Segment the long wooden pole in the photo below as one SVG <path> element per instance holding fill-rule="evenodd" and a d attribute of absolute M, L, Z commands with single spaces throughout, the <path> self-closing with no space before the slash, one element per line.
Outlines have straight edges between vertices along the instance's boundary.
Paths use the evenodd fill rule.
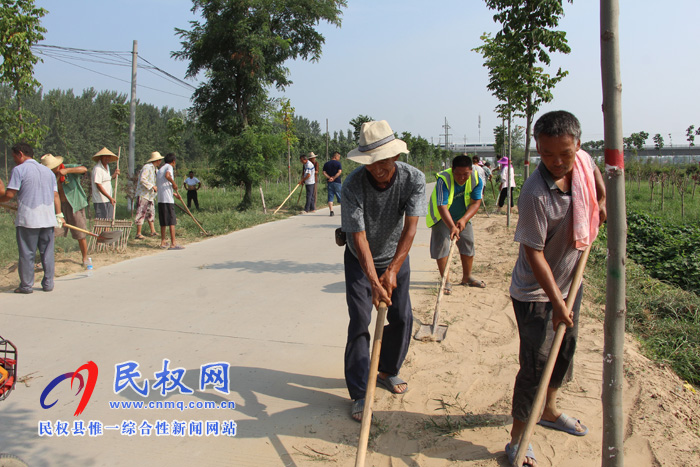
<path fill-rule="evenodd" d="M 118 177 L 119 178 L 118 172 L 115 177 L 114 195 L 115 203 L 113 207 L 113 217 L 111 225 L 112 228 L 114 228 L 116 216 L 117 202 L 116 204 L 117 198 Z M 117 171 L 119 171 L 119 162 L 121 151 L 121 145 L 118 149 L 117 162 Z"/>
<path fill-rule="evenodd" d="M 604 329 L 603 385 L 602 392 L 603 418 L 602 467 L 623 467 L 624 455 L 623 367 L 624 333 L 626 310 L 626 270 L 625 266 L 627 225 L 626 220 L 625 187 L 621 100 L 622 86 L 620 70 L 618 18 L 619 14 L 618 0 L 601 0 L 601 71 L 603 95 L 605 173 L 608 216 L 606 302 Z"/>
<path fill-rule="evenodd" d="M 384 302 L 380 302 L 378 309 L 378 314 L 376 322 L 373 344 L 370 363 L 364 407 L 362 418 L 360 436 L 358 444 L 358 449 L 356 458 L 355 467 L 364 467 L 372 418 L 372 407 L 376 385 L 377 374 L 385 319 L 387 314 L 387 306 Z"/>
<path fill-rule="evenodd" d="M 557 359 L 566 329 L 565 323 L 560 323 L 557 328 L 549 355 L 542 374 L 535 398 L 532 405 L 531 412 L 520 440 L 518 444 L 518 448 L 513 466 L 521 467 L 526 455 L 528 445 L 535 426 L 540 417 L 540 415 L 553 370 Z M 567 310 L 571 311 L 573 307 L 582 279 L 584 271 L 591 247 L 589 246 L 582 254 L 577 265 L 566 301 Z"/>
<path fill-rule="evenodd" d="M 289 194 L 282 203 L 273 213 L 273 215 L 277 213 L 282 207 L 286 202 L 292 195 L 300 185 L 298 183 L 295 187 Z"/>

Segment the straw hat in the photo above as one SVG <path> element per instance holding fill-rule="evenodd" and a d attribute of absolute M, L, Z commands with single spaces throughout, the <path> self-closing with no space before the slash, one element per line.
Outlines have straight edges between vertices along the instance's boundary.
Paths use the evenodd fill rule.
<path fill-rule="evenodd" d="M 113 162 L 118 160 L 120 158 L 105 147 L 104 147 L 98 152 L 92 156 L 92 160 L 96 162 L 103 156 L 107 155 L 108 156 L 112 156 L 112 157 L 109 162 Z"/>
<path fill-rule="evenodd" d="M 64 158 L 59 156 L 54 156 L 50 153 L 42 156 L 41 159 L 41 163 L 49 169 L 52 170 L 60 166 L 63 162 Z"/>
<path fill-rule="evenodd" d="M 312 152 L 310 152 L 307 157 L 307 159 L 312 159 L 318 157 Z"/>
<path fill-rule="evenodd" d="M 359 147 L 349 152 L 347 156 L 350 160 L 367 165 L 386 159 L 391 158 L 401 153 L 409 153 L 406 143 L 400 139 L 396 139 L 392 130 L 386 120 L 363 123 L 360 132 Z"/>
<path fill-rule="evenodd" d="M 146 163 L 149 163 L 164 159 L 164 158 L 158 151 L 154 151 L 153 153 L 152 151 L 150 158 Z"/>

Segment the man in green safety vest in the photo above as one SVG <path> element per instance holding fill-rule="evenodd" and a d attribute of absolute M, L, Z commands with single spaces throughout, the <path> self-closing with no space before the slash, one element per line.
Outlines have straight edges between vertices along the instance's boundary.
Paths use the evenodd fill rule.
<path fill-rule="evenodd" d="M 471 218 L 477 213 L 481 203 L 483 187 L 483 181 L 473 167 L 471 158 L 465 155 L 459 155 L 452 160 L 452 168 L 436 174 L 437 182 L 431 196 L 428 214 L 426 218 L 427 226 L 431 228 L 431 239 L 430 248 L 431 258 L 436 259 L 440 274 L 444 274 L 447 263 L 451 240 L 456 238 L 463 269 L 463 273 L 460 285 L 483 288 L 487 285 L 482 281 L 471 277 L 472 266 L 475 253 L 473 229 L 471 223 Z M 451 295 L 451 284 L 447 281 L 445 286 L 444 295 Z"/>

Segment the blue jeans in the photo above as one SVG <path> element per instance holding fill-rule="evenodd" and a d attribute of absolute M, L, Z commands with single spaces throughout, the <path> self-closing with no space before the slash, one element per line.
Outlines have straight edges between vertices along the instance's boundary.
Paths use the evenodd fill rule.
<path fill-rule="evenodd" d="M 345 377 L 350 396 L 353 400 L 365 398 L 370 360 L 370 333 L 368 328 L 371 321 L 373 307 L 371 286 L 357 258 L 346 248 L 344 256 L 346 291 L 346 298 L 350 320 L 345 353 Z M 412 308 L 409 294 L 410 276 L 409 258 L 407 256 L 397 276 L 397 287 L 391 295 L 392 305 L 388 308 L 387 318 L 388 324 L 384 327 L 382 344 L 379 362 L 379 371 L 392 375 L 397 375 L 406 356 L 410 343 L 413 321 Z M 377 273 L 380 278 L 385 269 L 377 269 Z"/>
<path fill-rule="evenodd" d="M 336 200 L 337 198 L 337 203 L 341 204 L 341 192 L 342 184 L 333 182 L 327 184 L 328 190 L 328 197 L 327 202 L 332 203 L 335 195 Z"/>

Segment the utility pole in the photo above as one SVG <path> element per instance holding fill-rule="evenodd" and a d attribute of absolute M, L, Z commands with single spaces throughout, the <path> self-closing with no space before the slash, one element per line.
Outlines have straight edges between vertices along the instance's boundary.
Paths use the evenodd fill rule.
<path fill-rule="evenodd" d="M 446 129 L 444 134 L 440 134 L 440 136 L 445 136 L 445 149 L 449 151 L 449 135 L 450 137 L 449 129 L 451 128 L 448 123 L 446 117 L 445 118 L 445 123 L 442 127 Z"/>
<path fill-rule="evenodd" d="M 133 40 L 132 59 L 132 72 L 131 89 L 130 112 L 129 135 L 128 162 L 128 167 L 129 181 L 135 172 L 135 121 L 136 99 L 137 60 L 137 40 Z M 132 200 L 128 199 L 128 206 L 129 210 L 132 210 Z"/>
<path fill-rule="evenodd" d="M 329 149 L 329 135 L 328 124 L 328 120 L 326 117 L 326 161 L 330 160 L 329 159 L 329 153 L 328 155 Z"/>

